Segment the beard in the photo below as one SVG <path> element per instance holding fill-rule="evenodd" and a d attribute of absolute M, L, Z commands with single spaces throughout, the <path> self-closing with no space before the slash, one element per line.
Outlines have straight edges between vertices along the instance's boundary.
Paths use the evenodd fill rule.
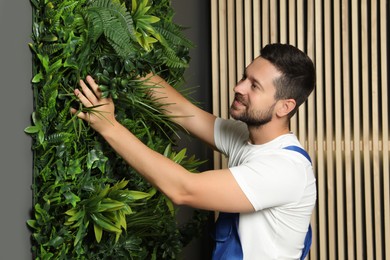
<path fill-rule="evenodd" d="M 276 102 L 269 107 L 268 109 L 264 110 L 259 110 L 255 111 L 253 110 L 249 110 L 247 104 L 243 101 L 242 97 L 236 95 L 236 100 L 240 102 L 244 105 L 246 109 L 243 112 L 239 113 L 235 113 L 233 112 L 238 110 L 232 105 L 230 109 L 230 115 L 231 115 L 233 119 L 241 121 L 247 124 L 248 127 L 255 127 L 257 128 L 262 126 L 266 124 L 272 120 L 273 113 Z"/>

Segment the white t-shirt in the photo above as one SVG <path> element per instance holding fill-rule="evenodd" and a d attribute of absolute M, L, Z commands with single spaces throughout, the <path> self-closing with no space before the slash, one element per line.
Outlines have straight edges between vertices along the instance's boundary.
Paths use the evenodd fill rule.
<path fill-rule="evenodd" d="M 215 123 L 215 143 L 217 148 L 229 158 L 229 168 L 239 185 L 255 209 L 255 213 L 241 213 L 239 220 L 239 234 L 245 260 L 288 259 L 299 259 L 301 255 L 312 212 L 316 201 L 316 181 L 311 164 L 306 157 L 295 151 L 283 149 L 283 147 L 294 145 L 302 147 L 295 135 L 291 133 L 280 136 L 266 144 L 254 145 L 248 142 L 248 132 L 247 125 L 241 121 L 229 120 L 218 118 Z"/>

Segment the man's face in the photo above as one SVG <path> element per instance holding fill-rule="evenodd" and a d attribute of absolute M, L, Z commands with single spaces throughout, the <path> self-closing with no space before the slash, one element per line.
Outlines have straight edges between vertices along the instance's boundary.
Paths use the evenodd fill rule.
<path fill-rule="evenodd" d="M 281 75 L 281 74 L 270 62 L 263 58 L 258 57 L 247 67 L 243 77 L 237 84 L 234 89 L 235 97 L 231 105 L 230 112 L 232 118 L 245 122 L 249 126 L 259 127 L 271 121 L 274 114 L 274 109 L 277 102 L 274 97 L 276 90 L 273 81 Z"/>

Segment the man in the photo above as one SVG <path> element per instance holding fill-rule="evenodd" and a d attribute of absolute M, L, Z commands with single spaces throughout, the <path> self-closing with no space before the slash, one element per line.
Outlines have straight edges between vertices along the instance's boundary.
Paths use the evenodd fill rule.
<path fill-rule="evenodd" d="M 186 99 L 160 77 L 156 75 L 149 75 L 149 84 L 158 85 L 152 94 L 164 103 L 168 104 L 166 113 L 174 115 L 173 120 L 201 140 L 229 157 L 229 165 L 227 169 L 205 171 L 198 174 L 193 174 L 162 155 L 148 148 L 123 126 L 116 121 L 114 114 L 114 104 L 110 98 L 102 98 L 98 86 L 91 77 L 87 77 L 88 86 L 84 81 L 80 81 L 81 91 L 76 89 L 75 94 L 86 107 L 105 104 L 99 108 L 106 113 L 108 120 L 100 119 L 92 114 L 78 113 L 78 117 L 89 122 L 94 129 L 114 148 L 119 155 L 145 178 L 170 198 L 175 204 L 208 210 L 231 213 L 239 213 L 238 228 L 240 250 L 244 259 L 300 259 L 304 241 L 316 199 L 316 190 L 315 179 L 310 161 L 299 153 L 284 148 L 290 146 L 301 147 L 297 138 L 289 129 L 289 120 L 313 90 L 315 83 L 315 73 L 312 61 L 302 52 L 293 46 L 285 44 L 270 44 L 263 48 L 260 55 L 245 70 L 243 77 L 234 88 L 235 98 L 231 105 L 230 113 L 233 120 L 224 120 L 202 110 Z M 72 108 L 73 114 L 78 112 Z"/>

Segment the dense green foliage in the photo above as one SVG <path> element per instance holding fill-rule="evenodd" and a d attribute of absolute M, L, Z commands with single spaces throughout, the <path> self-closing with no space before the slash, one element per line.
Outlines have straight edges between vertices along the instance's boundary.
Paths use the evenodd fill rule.
<path fill-rule="evenodd" d="M 32 117 L 33 124 L 24 130 L 32 136 L 32 149 L 34 154 L 33 187 L 33 214 L 28 224 L 32 231 L 32 250 L 35 259 L 176 259 L 183 247 L 200 229 L 207 214 L 199 212 L 185 227 L 178 227 L 175 216 L 176 210 L 168 199 L 143 179 L 116 154 L 92 128 L 69 112 L 71 106 L 81 110 L 99 114 L 99 107 L 83 108 L 72 94 L 79 81 L 89 74 L 95 78 L 104 94 L 112 97 L 116 105 L 117 119 L 153 150 L 157 151 L 194 172 L 202 162 L 192 156 L 188 157 L 185 150 L 175 151 L 174 135 L 178 129 L 162 112 L 164 107 L 150 97 L 145 84 L 136 77 L 153 71 L 161 75 L 174 86 L 179 86 L 183 80 L 182 76 L 189 61 L 189 49 L 193 46 L 182 34 L 183 29 L 172 21 L 174 13 L 168 0 L 31 0 L 33 11 L 33 27 L 31 48 L 33 56 L 33 70 L 34 111 Z"/>

